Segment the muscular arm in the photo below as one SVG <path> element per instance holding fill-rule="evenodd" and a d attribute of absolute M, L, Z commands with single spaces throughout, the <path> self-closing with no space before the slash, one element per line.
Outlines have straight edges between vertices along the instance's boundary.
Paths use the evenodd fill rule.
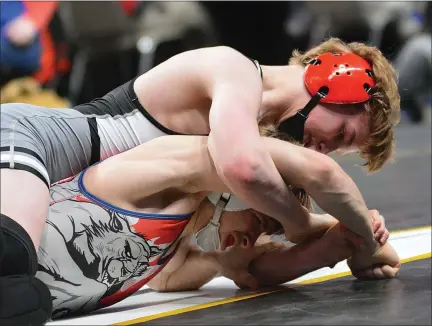
<path fill-rule="evenodd" d="M 268 151 L 260 140 L 257 121 L 262 99 L 262 85 L 258 71 L 252 62 L 232 50 L 228 49 L 226 55 L 227 59 L 221 61 L 226 67 L 215 65 L 212 72 L 214 80 L 209 89 L 210 96 L 213 100 L 210 113 L 210 126 L 211 130 L 208 141 L 208 148 L 219 176 L 232 192 L 242 200 L 259 211 L 275 218 L 285 225 L 288 220 L 288 211 L 296 215 L 306 214 L 287 186 L 276 168 Z"/>
<path fill-rule="evenodd" d="M 372 219 L 364 200 L 359 190 L 353 181 L 334 160 L 329 157 L 317 152 L 276 139 L 263 137 L 262 140 L 270 154 L 277 168 L 287 183 L 305 189 L 322 209 L 336 218 L 345 225 L 348 229 L 362 237 L 368 247 L 372 250 L 376 250 L 378 245 L 373 236 Z M 295 222 L 302 223 L 303 216 L 289 215 Z"/>

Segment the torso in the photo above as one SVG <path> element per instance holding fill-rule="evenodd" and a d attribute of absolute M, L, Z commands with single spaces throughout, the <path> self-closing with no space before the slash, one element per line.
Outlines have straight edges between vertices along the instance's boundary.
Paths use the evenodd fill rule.
<path fill-rule="evenodd" d="M 37 276 L 49 286 L 53 299 L 55 317 L 85 313 L 117 303 L 141 288 L 161 270 L 175 253 L 180 237 L 193 214 L 166 214 L 133 212 L 113 206 L 89 193 L 82 182 L 85 171 L 77 176 L 60 182 L 52 186 L 50 191 L 51 197 L 50 209 L 38 255 L 39 269 Z"/>

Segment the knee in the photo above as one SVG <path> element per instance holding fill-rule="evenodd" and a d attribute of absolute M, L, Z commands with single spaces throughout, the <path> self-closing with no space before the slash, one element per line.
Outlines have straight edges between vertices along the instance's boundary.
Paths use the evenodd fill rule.
<path fill-rule="evenodd" d="M 29 275 L 35 275 L 37 270 L 37 253 L 34 245 L 29 235 L 22 226 L 12 219 L 4 214 L 0 214 L 0 276 L 20 275 L 24 274 Z"/>
<path fill-rule="evenodd" d="M 16 222 L 2 213 L 0 216 L 0 299 L 1 303 L 0 308 L 0 323 L 7 325 L 43 325 L 50 319 L 52 312 L 52 301 L 50 291 L 44 283 L 35 277 L 37 270 L 37 253 L 30 237 L 22 227 Z"/>

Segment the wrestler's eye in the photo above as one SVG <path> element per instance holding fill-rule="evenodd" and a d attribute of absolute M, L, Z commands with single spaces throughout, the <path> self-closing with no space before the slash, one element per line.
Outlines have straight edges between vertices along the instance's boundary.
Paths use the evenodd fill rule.
<path fill-rule="evenodd" d="M 126 239 L 125 244 L 125 250 L 124 252 L 126 257 L 131 259 L 132 257 L 131 248 L 128 241 Z"/>

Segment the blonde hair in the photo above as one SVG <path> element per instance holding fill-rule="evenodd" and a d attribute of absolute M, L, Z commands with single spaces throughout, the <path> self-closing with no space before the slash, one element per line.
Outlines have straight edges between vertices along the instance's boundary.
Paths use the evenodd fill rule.
<path fill-rule="evenodd" d="M 350 52 L 358 55 L 364 58 L 371 64 L 376 83 L 369 101 L 360 104 L 365 111 L 368 119 L 369 127 L 369 138 L 364 145 L 359 148 L 360 156 L 367 161 L 365 164 L 369 172 L 375 172 L 381 169 L 387 162 L 391 160 L 394 150 L 394 134 L 393 127 L 400 122 L 400 96 L 398 92 L 396 71 L 383 55 L 380 50 L 375 47 L 360 43 L 355 42 L 347 44 L 336 38 L 331 38 L 326 41 L 311 49 L 304 53 L 294 50 L 289 62 L 290 65 L 300 65 L 305 66 L 313 59 L 321 54 L 328 52 Z"/>

